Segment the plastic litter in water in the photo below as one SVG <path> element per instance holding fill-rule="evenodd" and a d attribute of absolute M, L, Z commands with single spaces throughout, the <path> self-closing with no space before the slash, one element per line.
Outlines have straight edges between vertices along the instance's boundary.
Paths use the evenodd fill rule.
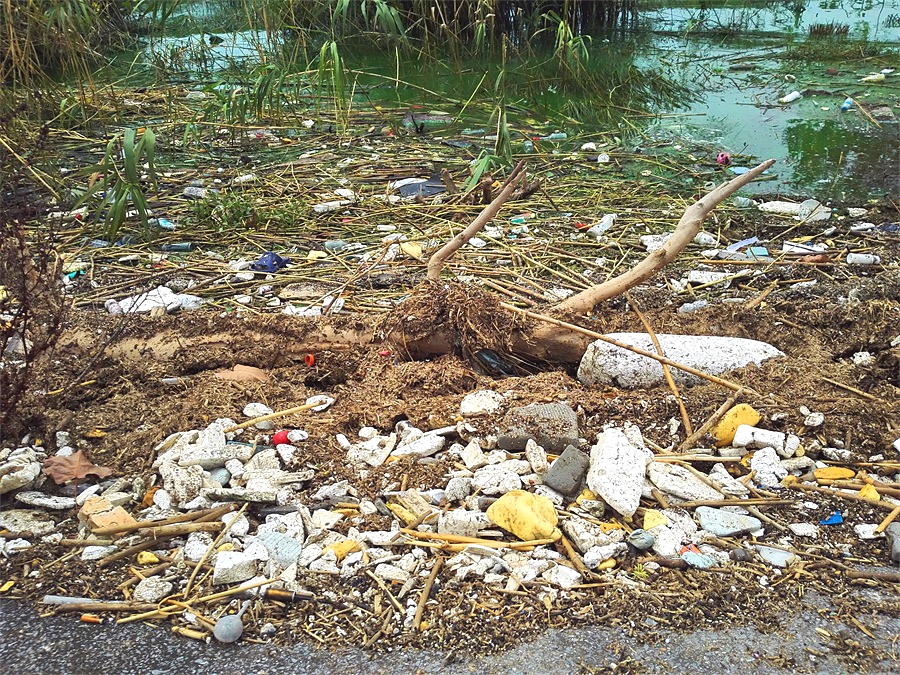
<path fill-rule="evenodd" d="M 844 521 L 842 515 L 840 511 L 836 511 L 828 517 L 820 521 L 820 525 L 835 525 L 840 524 Z"/>

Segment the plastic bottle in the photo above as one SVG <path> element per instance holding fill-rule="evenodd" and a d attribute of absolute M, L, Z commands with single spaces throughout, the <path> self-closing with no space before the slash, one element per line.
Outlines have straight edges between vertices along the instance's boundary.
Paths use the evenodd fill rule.
<path fill-rule="evenodd" d="M 847 97 L 839 109 L 843 112 L 847 112 L 853 105 L 853 98 Z"/>
<path fill-rule="evenodd" d="M 177 242 L 179 243 L 165 244 L 160 247 L 160 250 L 164 252 L 190 252 L 196 250 L 196 244 L 189 242 Z"/>
<path fill-rule="evenodd" d="M 523 224 L 528 220 L 534 218 L 535 214 L 532 212 L 526 212 L 519 215 L 515 216 L 510 219 L 510 223 L 518 225 Z"/>
<path fill-rule="evenodd" d="M 777 101 L 782 104 L 787 104 L 799 100 L 802 96 L 799 91 L 795 90 L 783 97 Z"/>
<path fill-rule="evenodd" d="M 607 214 L 602 217 L 600 221 L 586 231 L 586 234 L 596 239 L 600 239 L 601 236 L 614 225 L 615 221 L 618 218 L 618 214 Z"/>
<path fill-rule="evenodd" d="M 738 208 L 751 208 L 757 206 L 757 202 L 755 200 L 745 197 L 740 196 L 736 196 L 733 200 L 734 206 Z"/>
<path fill-rule="evenodd" d="M 556 141 L 565 140 L 569 137 L 566 132 L 555 132 L 541 138 L 541 140 L 550 141 Z"/>
<path fill-rule="evenodd" d="M 849 253 L 846 258 L 846 263 L 853 265 L 877 265 L 882 261 L 879 255 L 871 254 Z"/>
<path fill-rule="evenodd" d="M 534 152 L 534 144 L 532 140 L 526 139 L 523 143 L 523 151 L 530 154 Z"/>

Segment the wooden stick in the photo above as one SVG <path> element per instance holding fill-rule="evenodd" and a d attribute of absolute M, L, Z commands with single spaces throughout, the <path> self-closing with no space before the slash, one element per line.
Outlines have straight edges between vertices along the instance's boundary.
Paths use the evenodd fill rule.
<path fill-rule="evenodd" d="M 695 444 L 708 432 L 715 426 L 718 422 L 735 404 L 738 399 L 742 394 L 744 390 L 739 388 L 735 393 L 728 398 L 706 421 L 695 433 L 687 437 L 679 447 L 679 451 L 685 451 Z"/>
<path fill-rule="evenodd" d="M 874 533 L 878 534 L 884 531 L 900 514 L 900 505 L 892 510 L 890 514 L 875 528 Z"/>
<path fill-rule="evenodd" d="M 184 514 L 161 520 L 154 521 L 152 520 L 138 521 L 130 524 L 105 527 L 92 530 L 92 534 L 97 535 L 116 534 L 153 527 L 157 527 L 186 522 L 194 521 L 206 516 L 212 516 L 216 519 L 237 508 L 234 504 L 230 504 L 212 509 L 206 509 Z"/>
<path fill-rule="evenodd" d="M 221 540 L 247 508 L 250 503 L 245 503 L 238 512 L 221 531 L 207 549 L 190 576 L 184 590 L 182 597 L 187 598 L 194 581 L 203 564 Z"/>
<path fill-rule="evenodd" d="M 74 603 L 55 605 L 54 608 L 55 613 L 88 612 L 119 612 L 140 611 L 157 610 L 157 605 L 145 603 L 127 604 L 123 604 L 115 602 L 83 602 L 81 603 Z"/>
<path fill-rule="evenodd" d="M 754 395 L 759 396 L 758 392 L 738 384 L 704 372 L 690 366 L 673 361 L 667 358 L 634 346 L 624 343 L 591 330 L 544 315 L 519 308 L 504 302 L 498 304 L 505 309 L 521 314 L 527 317 L 576 332 L 608 343 L 621 348 L 647 357 L 735 391 L 745 391 Z"/>
<path fill-rule="evenodd" d="M 573 312 L 580 314 L 591 311 L 600 302 L 620 295 L 634 286 L 651 277 L 673 260 L 693 239 L 699 231 L 704 220 L 716 206 L 739 189 L 748 184 L 774 164 L 775 160 L 770 159 L 747 172 L 717 187 L 695 203 L 687 207 L 673 233 L 662 247 L 649 254 L 638 264 L 624 273 L 572 296 L 557 306 L 561 310 Z"/>
<path fill-rule="evenodd" d="M 888 572 L 875 572 L 851 570 L 844 573 L 849 579 L 867 579 L 897 583 L 900 583 L 900 573 Z"/>
<path fill-rule="evenodd" d="M 832 486 L 836 488 L 846 488 L 860 490 L 870 484 L 879 494 L 900 498 L 900 488 L 886 486 L 877 482 L 869 480 L 864 482 L 860 481 L 844 480 L 825 480 L 818 481 L 821 483 L 819 484 Z"/>
<path fill-rule="evenodd" d="M 430 574 L 420 595 L 414 618 L 413 625 L 413 630 L 421 630 L 421 619 L 432 588 L 443 562 L 444 558 L 438 555 L 435 560 Z"/>
<path fill-rule="evenodd" d="M 684 404 L 682 396 L 674 380 L 667 364 L 661 364 L 666 381 L 676 400 L 685 428 L 686 435 L 690 437 L 693 433 L 692 425 Z M 664 352 L 658 339 L 649 322 L 641 311 L 629 292 L 625 291 L 624 296 L 629 304 L 637 315 L 651 339 L 656 349 L 657 353 L 661 356 L 665 356 Z"/>
<path fill-rule="evenodd" d="M 439 280 L 441 272 L 446 263 L 454 254 L 489 222 L 494 218 L 504 204 L 511 196 L 521 175 L 525 173 L 525 163 L 523 159 L 515 167 L 498 195 L 491 203 L 486 206 L 470 225 L 460 232 L 431 256 L 427 265 L 427 278 L 430 282 Z"/>
<path fill-rule="evenodd" d="M 164 540 L 164 538 L 157 538 L 148 540 L 114 553 L 98 561 L 97 566 L 102 568 L 114 562 L 131 556 L 146 550 L 159 546 Z"/>
<path fill-rule="evenodd" d="M 823 376 L 821 379 L 835 386 L 860 396 L 868 400 L 877 401 L 882 401 L 878 397 L 862 391 L 856 388 L 828 378 Z"/>
<path fill-rule="evenodd" d="M 55 544 L 58 546 L 72 548 L 82 548 L 92 546 L 106 546 L 115 545 L 117 541 L 110 539 L 64 539 Z"/>
<path fill-rule="evenodd" d="M 222 521 L 217 522 L 187 523 L 181 523 L 159 527 L 149 528 L 141 533 L 146 536 L 155 539 L 178 536 L 195 532 L 217 532 L 226 526 Z"/>
<path fill-rule="evenodd" d="M 470 537 L 459 535 L 422 532 L 401 528 L 400 532 L 409 536 L 419 538 L 440 540 L 455 543 L 475 544 L 493 548 L 516 548 L 524 546 L 536 546 L 549 544 L 555 542 L 558 538 L 550 538 L 537 540 L 514 542 L 499 541 L 474 537 Z"/>
<path fill-rule="evenodd" d="M 276 419 L 291 414 L 306 411 L 323 404 L 317 403 L 306 404 L 258 417 L 225 429 L 223 433 L 229 433 L 252 426 L 260 422 Z"/>
<path fill-rule="evenodd" d="M 586 579 L 590 579 L 592 575 L 590 571 L 586 566 L 582 558 L 565 535 L 560 537 L 559 542 L 564 549 L 568 557 L 575 567 L 578 572 Z"/>
<path fill-rule="evenodd" d="M 746 499 L 701 500 L 690 501 L 678 504 L 679 507 L 688 508 L 693 508 L 701 506 L 709 506 L 713 507 L 728 506 L 767 506 L 790 505 L 794 504 L 796 500 L 784 499 L 754 498 L 748 498 Z"/>
<path fill-rule="evenodd" d="M 404 614 L 404 608 L 387 587 L 383 580 L 369 570 L 365 570 L 366 575 L 373 579 L 376 583 L 387 596 L 393 605 L 400 614 Z"/>
<path fill-rule="evenodd" d="M 227 597 L 249 590 L 278 581 L 279 577 L 272 577 L 272 578 L 249 583 L 242 586 L 238 587 L 214 594 L 198 598 L 187 602 L 186 604 L 191 605 L 199 603 L 209 602 Z"/>
<path fill-rule="evenodd" d="M 123 590 L 139 583 L 142 579 L 162 572 L 169 568 L 172 564 L 171 562 L 161 562 L 161 563 L 145 570 L 137 570 L 131 568 L 132 577 L 117 586 L 117 590 Z"/>

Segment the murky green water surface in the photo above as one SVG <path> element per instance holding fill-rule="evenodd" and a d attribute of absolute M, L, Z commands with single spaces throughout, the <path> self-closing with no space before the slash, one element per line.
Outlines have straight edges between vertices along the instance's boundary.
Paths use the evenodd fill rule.
<path fill-rule="evenodd" d="M 896 116 L 900 113 L 900 0 L 813 0 L 809 2 L 668 2 L 626 16 L 615 29 L 584 29 L 591 36 L 589 69 L 601 75 L 605 69 L 639 73 L 624 76 L 631 87 L 646 85 L 645 111 L 601 109 L 590 92 L 557 84 L 552 73 L 542 71 L 540 63 L 549 59 L 540 54 L 506 64 L 505 100 L 509 107 L 513 141 L 554 130 L 566 131 L 570 137 L 553 148 L 560 151 L 575 149 L 593 134 L 612 131 L 623 147 L 661 153 L 686 165 L 711 161 L 718 151 L 731 152 L 738 168 L 757 159 L 775 158 L 779 162 L 767 179 L 752 186 L 751 191 L 845 200 L 875 198 L 900 193 L 900 135 Z M 418 60 L 389 50 L 349 52 L 344 62 L 356 72 L 355 105 L 398 101 L 420 111 L 439 109 L 457 115 L 460 101 L 490 99 L 500 59 Z M 266 59 L 272 38 L 260 32 L 218 32 L 221 44 L 209 45 L 206 33 L 154 40 L 143 53 L 147 61 L 175 58 L 201 82 L 239 82 L 240 75 Z M 444 136 L 462 138 L 464 129 L 484 126 L 488 119 L 473 105 Z M 209 31 L 218 26 L 206 3 L 192 3 L 185 11 Z M 654 95 L 658 78 L 681 86 L 693 96 Z M 778 101 L 796 90 L 802 97 L 787 104 Z M 883 81 L 865 82 L 862 78 L 885 71 Z M 840 108 L 848 96 L 855 101 L 848 111 Z M 615 107 L 616 92 L 609 94 Z M 649 83 L 635 82 L 645 76 Z"/>

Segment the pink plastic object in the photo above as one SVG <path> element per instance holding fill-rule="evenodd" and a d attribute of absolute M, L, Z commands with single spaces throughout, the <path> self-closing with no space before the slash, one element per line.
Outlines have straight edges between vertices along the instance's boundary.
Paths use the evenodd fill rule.
<path fill-rule="evenodd" d="M 289 444 L 288 434 L 288 430 L 280 430 L 273 435 L 271 441 L 272 445 Z"/>
<path fill-rule="evenodd" d="M 724 166 L 728 166 L 731 162 L 731 158 L 730 153 L 726 152 L 721 152 L 717 154 L 716 160 L 717 164 Z"/>

